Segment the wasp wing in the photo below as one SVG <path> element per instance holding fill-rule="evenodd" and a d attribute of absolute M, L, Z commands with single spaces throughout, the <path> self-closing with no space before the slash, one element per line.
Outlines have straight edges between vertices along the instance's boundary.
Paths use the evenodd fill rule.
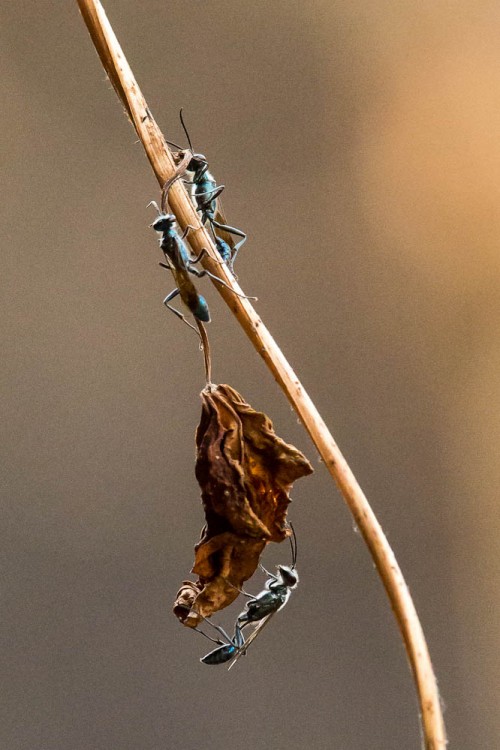
<path fill-rule="evenodd" d="M 224 225 L 228 225 L 227 219 L 224 211 L 220 197 L 217 197 L 217 207 L 215 215 L 215 218 L 217 222 Z M 235 244 L 234 236 L 225 230 L 217 228 L 217 234 L 230 246 L 231 250 L 234 250 Z"/>
<path fill-rule="evenodd" d="M 268 623 L 275 613 L 276 612 L 272 612 L 261 620 L 258 624 L 254 629 L 248 638 L 245 642 L 244 646 L 241 647 L 229 666 L 228 671 L 232 668 L 241 656 L 245 654 L 248 648 L 251 644 L 257 637 L 265 626 Z"/>

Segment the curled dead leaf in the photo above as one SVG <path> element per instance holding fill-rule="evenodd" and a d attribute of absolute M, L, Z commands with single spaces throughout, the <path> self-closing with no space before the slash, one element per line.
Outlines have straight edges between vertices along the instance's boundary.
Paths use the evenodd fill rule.
<path fill-rule="evenodd" d="M 206 521 L 201 538 L 195 547 L 195 561 L 192 571 L 199 576 L 197 583 L 185 582 L 177 595 L 174 612 L 184 624 L 193 627 L 202 620 L 197 614 L 207 617 L 228 605 L 237 598 L 243 585 L 255 572 L 263 549 L 269 541 L 281 542 L 291 534 L 286 522 L 287 508 L 290 502 L 289 492 L 295 480 L 313 472 L 311 465 L 301 452 L 277 436 L 271 421 L 264 413 L 256 411 L 228 384 L 206 388 L 202 393 L 202 415 L 196 434 L 197 454 L 195 472 L 201 488 Z"/>

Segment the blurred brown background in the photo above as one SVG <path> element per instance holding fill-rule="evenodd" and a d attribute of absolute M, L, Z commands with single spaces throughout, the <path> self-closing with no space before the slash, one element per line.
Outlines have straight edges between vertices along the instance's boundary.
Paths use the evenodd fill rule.
<path fill-rule="evenodd" d="M 232 384 L 257 408 L 269 412 L 280 435 L 303 449 L 318 468 L 314 476 L 296 483 L 292 516 L 298 535 L 301 584 L 287 607 L 231 673 L 198 663 L 210 644 L 179 626 L 169 610 L 179 582 L 187 577 L 203 517 L 192 463 L 203 371 L 195 336 L 160 304 L 173 283 L 156 265 L 160 257 L 147 203 L 158 196 L 157 184 L 98 61 L 75 2 L 2 4 L 1 133 L 4 159 L 1 334 L 2 510 L 2 710 L 0 746 L 9 750 L 156 750 L 167 748 L 394 750 L 420 747 L 416 699 L 400 637 L 372 563 L 345 507 L 295 416 L 208 281 L 201 282 L 211 307 L 215 380 Z M 105 7 L 147 98 L 167 137 L 185 143 L 177 113 L 183 105 L 194 145 L 207 155 L 218 181 L 226 185 L 225 208 L 231 222 L 249 232 L 236 268 L 242 282 L 334 432 L 387 532 L 416 601 L 440 683 L 453 750 L 497 750 L 499 731 L 498 545 L 500 308 L 500 10 L 497 2 L 262 2 L 107 1 Z M 289 560 L 288 546 L 267 551 L 266 566 Z M 222 612 L 219 621 L 230 627 L 237 610 Z M 263 576 L 247 585 L 258 592 Z"/>

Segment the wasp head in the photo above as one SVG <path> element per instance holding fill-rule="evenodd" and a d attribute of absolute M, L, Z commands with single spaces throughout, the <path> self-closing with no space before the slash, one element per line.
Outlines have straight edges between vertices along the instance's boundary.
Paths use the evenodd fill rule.
<path fill-rule="evenodd" d="M 196 153 L 198 154 L 192 154 L 192 157 L 189 163 L 188 162 L 187 170 L 194 173 L 195 176 L 194 179 L 200 179 L 203 175 L 208 169 L 208 163 L 206 157 L 202 154 Z"/>
<path fill-rule="evenodd" d="M 175 222 L 175 216 L 171 214 L 160 214 L 151 225 L 155 231 L 160 232 L 165 232 L 171 229 Z"/>
<path fill-rule="evenodd" d="M 299 581 L 299 577 L 297 571 L 293 568 L 286 566 L 278 565 L 278 571 L 283 583 L 286 587 L 291 589 L 295 588 Z"/>

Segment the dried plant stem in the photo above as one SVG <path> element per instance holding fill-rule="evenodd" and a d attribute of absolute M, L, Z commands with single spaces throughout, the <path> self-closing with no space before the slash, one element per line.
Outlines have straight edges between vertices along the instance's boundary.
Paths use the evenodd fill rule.
<path fill-rule="evenodd" d="M 203 350 L 205 366 L 206 385 L 209 386 L 212 384 L 211 377 L 212 373 L 211 362 L 211 357 L 209 341 L 207 334 L 206 329 L 202 322 L 196 319 L 196 323 L 200 334 L 201 342 L 201 346 Z"/>
<path fill-rule="evenodd" d="M 446 737 L 437 685 L 424 635 L 411 597 L 393 552 L 363 492 L 320 415 L 279 348 L 248 300 L 237 296 L 231 290 L 241 293 L 241 289 L 225 266 L 220 264 L 220 258 L 210 236 L 201 224 L 197 213 L 181 181 L 176 181 L 169 192 L 169 204 L 183 230 L 189 224 L 197 228 L 189 234 L 189 242 L 197 256 L 204 247 L 210 252 L 203 260 L 203 265 L 226 282 L 229 289 L 215 283 L 216 287 L 263 359 L 299 416 L 341 492 L 368 547 L 388 595 L 403 638 L 413 672 L 419 697 L 426 750 L 445 750 Z M 78 4 L 104 67 L 139 136 L 160 186 L 175 175 L 175 164 L 161 132 L 153 118 L 99 1 L 95 0 L 78 0 Z"/>

